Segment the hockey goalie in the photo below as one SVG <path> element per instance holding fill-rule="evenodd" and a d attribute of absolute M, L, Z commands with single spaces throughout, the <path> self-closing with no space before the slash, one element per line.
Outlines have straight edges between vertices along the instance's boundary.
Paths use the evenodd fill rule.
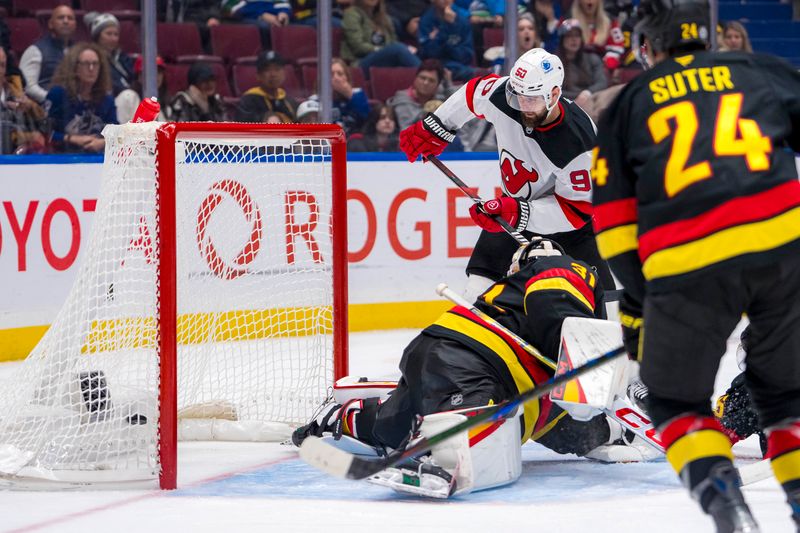
<path fill-rule="evenodd" d="M 514 256 L 508 275 L 491 286 L 475 301 L 476 313 L 461 305 L 450 309 L 424 330 L 405 348 L 400 364 L 401 378 L 387 395 L 387 384 L 353 383 L 339 385 L 311 422 L 295 431 L 292 440 L 298 447 L 309 436 L 336 438 L 338 445 L 367 454 L 400 449 L 418 434 L 423 436 L 442 431 L 485 407 L 502 402 L 551 378 L 555 370 L 532 356 L 508 336 L 506 329 L 538 348 L 542 355 L 555 362 L 561 343 L 562 322 L 568 318 L 605 319 L 603 288 L 593 267 L 564 254 L 557 242 L 537 237 L 530 245 L 521 247 Z M 459 435 L 434 448 L 431 454 L 376 474 L 370 481 L 404 492 L 440 498 L 513 483 L 521 473 L 521 444 L 531 439 L 557 452 L 607 461 L 642 461 L 660 455 L 637 437 L 626 433 L 618 423 L 597 411 L 579 412 L 576 419 L 548 396 L 526 404 L 516 416 Z"/>

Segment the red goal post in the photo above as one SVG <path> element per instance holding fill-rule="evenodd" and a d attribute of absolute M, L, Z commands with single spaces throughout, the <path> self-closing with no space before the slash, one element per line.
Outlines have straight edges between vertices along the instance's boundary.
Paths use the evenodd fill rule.
<path fill-rule="evenodd" d="M 230 137 L 303 138 L 309 137 L 329 140 L 331 146 L 332 180 L 332 209 L 333 271 L 334 285 L 344 290 L 334 291 L 333 312 L 337 318 L 334 322 L 334 381 L 346 375 L 348 370 L 347 307 L 346 137 L 341 127 L 326 124 L 170 123 L 157 129 L 157 173 L 159 177 L 160 200 L 159 205 L 160 213 L 159 222 L 163 248 L 172 252 L 161 257 L 162 265 L 159 275 L 159 281 L 162 288 L 161 307 L 163 311 L 160 327 L 160 349 L 168 364 L 162 364 L 160 369 L 161 445 L 159 449 L 161 469 L 160 482 L 161 489 L 174 489 L 177 485 L 177 373 L 176 304 L 175 209 L 176 159 L 175 146 L 178 138 L 196 135 Z"/>

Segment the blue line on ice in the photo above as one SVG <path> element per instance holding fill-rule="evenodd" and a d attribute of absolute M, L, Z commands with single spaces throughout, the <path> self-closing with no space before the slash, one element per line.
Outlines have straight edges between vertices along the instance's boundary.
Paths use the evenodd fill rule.
<path fill-rule="evenodd" d="M 663 459 L 655 462 L 639 464 L 619 464 L 609 465 L 583 460 L 571 455 L 565 456 L 556 454 L 536 444 L 528 444 L 523 449 L 523 474 L 514 485 L 474 493 L 450 500 L 455 503 L 468 502 L 524 504 L 549 498 L 559 502 L 608 498 L 611 493 L 618 497 L 628 494 L 633 496 L 647 493 L 680 490 L 677 478 Z M 419 500 L 418 498 L 402 496 L 389 489 L 364 482 L 342 480 L 321 473 L 297 459 L 276 464 L 268 467 L 174 492 L 173 496 L 248 497 L 270 499 L 301 499 L 375 501 Z"/>

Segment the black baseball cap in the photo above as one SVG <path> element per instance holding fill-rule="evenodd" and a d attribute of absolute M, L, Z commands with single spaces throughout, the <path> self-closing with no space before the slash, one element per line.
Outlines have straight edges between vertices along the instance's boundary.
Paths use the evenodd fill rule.
<path fill-rule="evenodd" d="M 272 65 L 284 66 L 286 63 L 284 59 L 273 50 L 263 52 L 258 56 L 256 65 L 258 71 L 261 71 Z"/>

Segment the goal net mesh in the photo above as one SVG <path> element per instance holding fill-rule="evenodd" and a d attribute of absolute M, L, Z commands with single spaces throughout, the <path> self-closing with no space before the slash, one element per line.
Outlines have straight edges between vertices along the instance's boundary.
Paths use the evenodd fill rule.
<path fill-rule="evenodd" d="M 333 382 L 332 182 L 330 142 L 320 138 L 267 138 L 250 135 L 226 135 L 224 128 L 213 134 L 178 135 L 175 144 L 176 277 L 177 401 L 181 421 L 227 421 L 234 424 L 231 436 L 212 426 L 209 435 L 198 437 L 194 429 L 180 428 L 189 438 L 263 438 L 273 423 L 296 425 L 307 422 Z M 159 229 L 159 174 L 172 171 L 157 162 L 156 123 L 108 126 L 102 185 L 91 235 L 69 297 L 41 342 L 0 390 L 0 475 L 71 479 L 137 479 L 157 476 L 159 436 L 159 328 L 162 319 L 159 270 L 163 254 Z"/>

